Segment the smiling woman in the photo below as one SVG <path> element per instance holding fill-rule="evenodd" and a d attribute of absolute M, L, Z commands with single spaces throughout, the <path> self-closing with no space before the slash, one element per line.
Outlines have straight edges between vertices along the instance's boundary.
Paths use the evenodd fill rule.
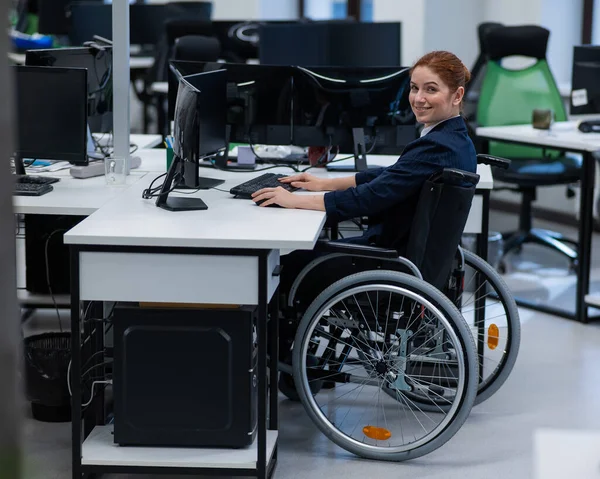
<path fill-rule="evenodd" d="M 460 114 L 465 85 L 470 79 L 470 73 L 461 61 L 454 54 L 444 51 L 435 51 L 427 54 L 417 61 L 411 70 L 410 103 L 418 122 L 423 123 L 427 129 L 440 122 Z"/>

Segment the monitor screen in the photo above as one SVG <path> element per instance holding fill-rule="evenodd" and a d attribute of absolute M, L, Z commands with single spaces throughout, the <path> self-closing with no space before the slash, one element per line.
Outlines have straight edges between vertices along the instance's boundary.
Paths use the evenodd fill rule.
<path fill-rule="evenodd" d="M 107 132 L 112 130 L 112 113 L 113 109 L 112 86 L 112 48 L 106 46 L 101 49 L 90 47 L 79 47 L 77 48 L 66 48 L 42 50 L 29 50 L 26 55 L 26 64 L 34 66 L 44 66 L 74 68 L 86 68 L 88 72 L 88 109 L 90 129 L 95 132 Z"/>
<path fill-rule="evenodd" d="M 351 142 L 350 131 L 354 128 L 364 128 L 368 151 L 381 153 L 385 152 L 394 153 L 401 152 L 405 145 L 416 138 L 416 122 L 408 99 L 410 78 L 408 68 L 380 67 L 359 68 L 321 67 L 307 68 L 297 66 L 294 70 L 294 106 L 293 110 L 294 144 L 301 146 L 317 146 L 340 145 L 347 151 Z"/>
<path fill-rule="evenodd" d="M 87 109 L 86 105 L 87 89 L 87 73 L 85 69 L 19 66 L 14 67 L 15 77 L 17 124 L 17 142 L 16 153 L 22 158 L 59 160 L 79 164 L 87 164 Z"/>
<path fill-rule="evenodd" d="M 190 19 L 209 20 L 212 12 L 212 4 L 208 2 L 177 2 L 169 4 L 130 4 L 130 40 L 131 44 L 145 45 L 143 44 L 156 45 L 164 31 L 164 23 L 166 19 L 186 17 Z M 71 28 L 69 34 L 71 45 L 80 45 L 92 39 L 95 34 L 107 39 L 112 39 L 112 5 L 88 1 L 71 3 Z"/>
<path fill-rule="evenodd" d="M 359 67 L 401 66 L 401 23 L 322 22 L 310 22 L 291 25 L 265 24 L 260 26 L 259 31 L 260 42 L 259 47 L 260 64 L 281 65 Z"/>
<path fill-rule="evenodd" d="M 184 183 L 190 187 L 198 187 L 198 163 L 203 158 L 215 154 L 226 147 L 226 114 L 225 105 L 226 75 L 223 69 L 206 73 L 180 77 L 175 110 L 173 136 L 173 153 L 184 161 Z"/>
<path fill-rule="evenodd" d="M 291 144 L 291 128 L 290 124 L 292 83 L 291 69 L 287 67 L 206 62 L 191 62 L 171 61 L 172 77 L 178 72 L 183 75 L 222 70 L 226 71 L 227 85 L 226 96 L 227 124 L 230 128 L 229 140 L 233 142 L 259 144 L 276 144 L 280 145 Z M 168 91 L 173 92 L 174 88 L 170 86 Z"/>
<path fill-rule="evenodd" d="M 585 45 L 574 47 L 574 51 L 572 71 L 572 83 L 570 107 L 570 112 L 572 115 L 591 114 L 600 114 L 600 46 Z"/>

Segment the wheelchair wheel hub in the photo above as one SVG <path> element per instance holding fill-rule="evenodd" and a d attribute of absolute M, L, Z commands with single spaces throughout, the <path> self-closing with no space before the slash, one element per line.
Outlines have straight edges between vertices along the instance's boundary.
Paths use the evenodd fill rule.
<path fill-rule="evenodd" d="M 375 366 L 375 370 L 379 376 L 385 376 L 389 369 L 388 365 L 384 360 L 380 360 Z"/>

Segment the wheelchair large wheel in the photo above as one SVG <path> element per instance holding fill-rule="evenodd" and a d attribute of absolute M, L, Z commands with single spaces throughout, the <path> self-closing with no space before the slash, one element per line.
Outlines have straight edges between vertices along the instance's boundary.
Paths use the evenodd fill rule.
<path fill-rule="evenodd" d="M 521 333 L 518 309 L 513 297 L 501 276 L 484 260 L 470 251 L 463 250 L 464 260 L 464 284 L 460 285 L 456 295 L 456 284 L 449 294 L 468 324 L 476 343 L 480 367 L 478 389 L 475 405 L 482 403 L 499 390 L 511 373 L 518 354 Z M 437 411 L 440 407 L 447 410 L 447 405 L 438 403 L 434 398 L 427 398 L 424 403 L 420 398 L 414 398 L 419 408 L 425 411 Z M 394 391 L 387 391 L 390 395 L 394 396 Z"/>
<path fill-rule="evenodd" d="M 359 456 L 377 460 L 400 461 L 422 456 L 440 447 L 458 431 L 468 416 L 476 396 L 478 373 L 477 355 L 471 331 L 452 302 L 438 290 L 421 280 L 402 273 L 378 270 L 358 273 L 334 283 L 318 296 L 304 314 L 295 338 L 293 350 L 293 374 L 299 396 L 310 418 L 321 431 L 337 445 Z M 324 380 L 335 381 L 335 388 L 311 394 L 310 383 Z M 432 397 L 445 407 L 430 413 L 418 407 Z"/>
<path fill-rule="evenodd" d="M 465 282 L 462 293 L 457 299 L 457 305 L 470 328 L 477 344 L 480 367 L 480 380 L 475 404 L 479 404 L 493 395 L 504 383 L 510 374 L 516 361 L 520 344 L 521 332 L 519 315 L 516 303 L 507 285 L 491 265 L 472 252 L 463 250 L 465 262 Z"/>

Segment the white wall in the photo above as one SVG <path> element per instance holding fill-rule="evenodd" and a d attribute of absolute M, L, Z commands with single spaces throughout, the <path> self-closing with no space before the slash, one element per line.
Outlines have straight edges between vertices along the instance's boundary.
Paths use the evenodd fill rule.
<path fill-rule="evenodd" d="M 424 33 L 425 27 L 425 4 L 424 0 L 373 0 L 373 20 L 376 22 L 402 22 L 402 31 L 401 46 L 402 64 L 408 66 L 415 62 L 425 51 Z"/>
<path fill-rule="evenodd" d="M 305 3 L 304 9 L 306 17 L 315 20 L 323 20 L 331 18 L 332 6 L 332 0 L 306 0 Z"/>
<path fill-rule="evenodd" d="M 573 53 L 573 46 L 581 44 L 581 35 L 583 0 L 544 0 L 540 24 L 551 31 L 548 46 L 548 60 L 551 70 L 558 84 L 570 83 Z"/>
<path fill-rule="evenodd" d="M 476 26 L 480 23 L 483 15 L 484 5 L 480 0 L 428 0 L 426 4 L 424 30 L 424 51 L 443 50 L 451 51 L 459 57 L 467 67 L 471 68 L 474 64 L 479 52 Z"/>
<path fill-rule="evenodd" d="M 260 6 L 261 0 L 212 0 L 213 4 L 213 20 L 253 20 L 260 19 Z M 283 4 L 288 0 L 281 0 Z"/>
<path fill-rule="evenodd" d="M 262 20 L 279 20 L 298 19 L 298 0 L 260 0 L 259 11 L 259 18 Z"/>
<path fill-rule="evenodd" d="M 491 21 L 503 23 L 508 25 L 521 24 L 539 24 L 542 7 L 542 3 L 548 0 L 483 0 L 483 17 L 482 21 Z M 568 4 L 573 2 L 570 0 L 558 0 Z"/>

